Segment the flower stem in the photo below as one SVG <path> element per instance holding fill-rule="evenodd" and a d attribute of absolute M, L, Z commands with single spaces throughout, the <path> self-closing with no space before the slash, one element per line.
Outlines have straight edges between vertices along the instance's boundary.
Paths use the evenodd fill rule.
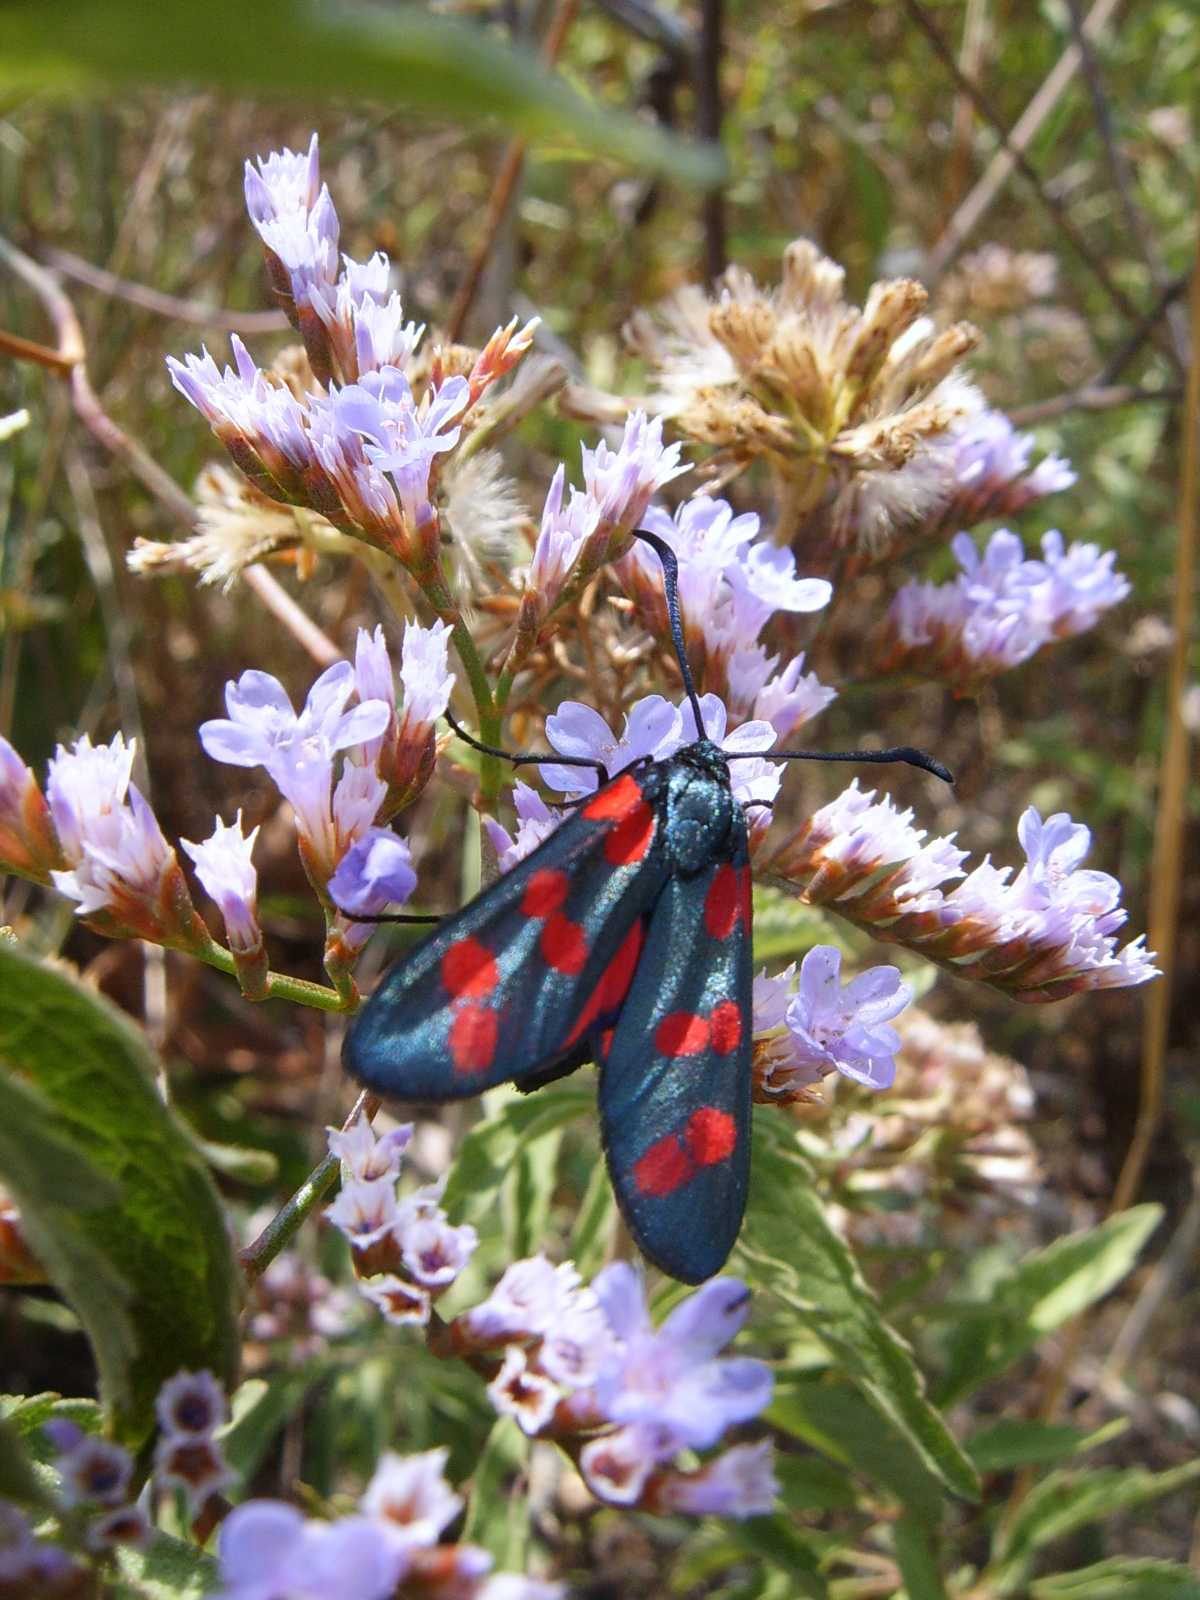
<path fill-rule="evenodd" d="M 266 976 L 264 999 L 282 999 L 331 1012 L 342 1012 L 352 1008 L 335 989 L 296 977 L 269 971 Z M 238 975 L 233 955 L 214 941 L 208 948 L 192 952 L 207 964 L 232 976 Z"/>
<path fill-rule="evenodd" d="M 257 1282 L 271 1262 L 288 1244 L 319 1202 L 331 1188 L 338 1175 L 341 1162 L 330 1152 L 314 1169 L 253 1242 L 240 1252 L 239 1258 L 247 1285 Z M 380 1099 L 363 1090 L 342 1127 L 344 1132 L 361 1117 L 371 1122 L 379 1107 Z"/>

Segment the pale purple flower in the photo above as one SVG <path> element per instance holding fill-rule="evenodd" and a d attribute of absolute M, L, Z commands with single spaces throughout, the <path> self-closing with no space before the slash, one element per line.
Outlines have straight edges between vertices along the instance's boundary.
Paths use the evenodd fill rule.
<path fill-rule="evenodd" d="M 155 1401 L 156 1414 L 163 1433 L 186 1439 L 196 1439 L 209 1436 L 228 1420 L 228 1408 L 224 1391 L 212 1373 L 206 1370 L 193 1372 L 182 1370 L 161 1386 Z"/>
<path fill-rule="evenodd" d="M 842 988 L 840 980 L 841 954 L 834 946 L 816 946 L 805 955 L 800 967 L 798 991 L 788 1008 L 786 1020 L 796 1064 L 822 1075 L 835 1069 L 854 1081 L 874 1089 L 888 1088 L 895 1078 L 895 1055 L 902 1043 L 899 1034 L 886 1024 L 912 1000 L 912 989 L 902 982 L 897 968 L 889 966 L 874 967 L 858 975 Z"/>
<path fill-rule="evenodd" d="M 565 507 L 566 469 L 561 463 L 553 475 L 544 505 L 539 533 L 534 550 L 527 581 L 527 590 L 538 597 L 542 615 L 550 610 L 558 598 L 584 545 L 600 526 L 600 507 L 588 496 L 572 486 Z"/>
<path fill-rule="evenodd" d="M 132 1460 L 128 1452 L 114 1443 L 98 1437 L 84 1436 L 69 1450 L 58 1456 L 55 1464 L 62 1480 L 62 1499 L 67 1506 L 86 1504 L 113 1506 L 121 1504 L 126 1496 L 132 1469 Z"/>
<path fill-rule="evenodd" d="M 448 666 L 448 650 L 452 631 L 448 623 L 436 621 L 427 628 L 408 620 L 405 625 L 401 656 L 400 676 L 403 687 L 403 719 L 407 736 L 414 736 L 419 729 L 433 726 L 447 709 L 456 677 Z"/>
<path fill-rule="evenodd" d="M 470 386 L 462 377 L 452 377 L 417 406 L 406 375 L 396 366 L 363 374 L 358 382 L 331 393 L 329 404 L 338 427 L 361 435 L 367 460 L 389 478 L 411 531 L 422 527 L 435 516 L 428 500 L 430 474 L 436 457 L 457 445 L 462 426 L 457 420 L 470 402 Z"/>
<path fill-rule="evenodd" d="M 286 149 L 257 158 L 257 170 L 249 159 L 244 164 L 244 187 L 247 210 L 254 223 L 268 222 L 295 212 L 307 213 L 315 204 L 320 192 L 319 149 L 318 136 L 314 131 L 307 152 L 299 154 Z"/>
<path fill-rule="evenodd" d="M 355 685 L 360 703 L 377 700 L 387 705 L 394 722 L 396 710 L 395 678 L 383 628 L 377 625 L 372 634 L 360 627 L 357 634 L 354 665 Z M 364 762 L 375 763 L 384 744 L 384 735 L 363 743 L 361 752 Z"/>
<path fill-rule="evenodd" d="M 361 1293 L 376 1305 L 387 1321 L 398 1326 L 423 1326 L 428 1323 L 431 1309 L 431 1297 L 427 1290 L 393 1274 L 381 1274 L 360 1283 Z"/>
<path fill-rule="evenodd" d="M 417 877 L 411 863 L 411 852 L 405 840 L 387 828 L 368 826 L 342 858 L 328 883 L 328 893 L 335 904 L 348 917 L 374 917 L 408 901 L 416 885 Z"/>
<path fill-rule="evenodd" d="M 654 493 L 690 467 L 680 459 L 682 446 L 678 443 L 663 446 L 663 418 L 649 418 L 645 412 L 634 410 L 627 418 L 620 444 L 613 450 L 602 440 L 594 449 L 582 448 L 582 468 L 586 492 L 599 508 L 601 521 L 617 531 L 628 533 L 639 525 Z"/>
<path fill-rule="evenodd" d="M 363 1181 L 369 1181 L 387 1177 L 394 1180 L 399 1176 L 403 1154 L 411 1143 L 413 1124 L 403 1124 L 378 1137 L 370 1122 L 361 1114 L 347 1129 L 341 1130 L 330 1127 L 326 1129 L 328 1150 L 341 1161 L 345 1177 Z"/>
<path fill-rule="evenodd" d="M 604 1269 L 592 1283 L 616 1342 L 615 1354 L 605 1363 L 595 1384 L 594 1399 L 598 1413 L 618 1424 L 637 1424 L 662 1430 L 661 1459 L 684 1447 L 703 1449 L 713 1444 L 727 1428 L 758 1415 L 770 1401 L 773 1381 L 769 1367 L 753 1358 L 719 1357 L 719 1353 L 743 1325 L 749 1310 L 749 1291 L 738 1279 L 712 1279 L 673 1310 L 656 1332 L 646 1307 L 643 1279 L 628 1263 L 618 1262 Z"/>
<path fill-rule="evenodd" d="M 617 1429 L 587 1443 L 580 1452 L 580 1468 L 585 1481 L 598 1497 L 611 1504 L 633 1506 L 641 1500 L 651 1473 L 660 1462 L 674 1454 L 677 1447 L 671 1432 L 651 1424 L 636 1424 Z"/>
<path fill-rule="evenodd" d="M 356 367 L 359 374 L 380 370 L 388 366 L 403 370 L 407 368 L 425 331 L 425 326 L 403 321 L 403 309 L 399 294 L 392 292 L 386 299 L 366 294 L 354 302 L 351 317 L 354 331 Z M 339 311 L 343 304 L 342 284 L 339 284 Z M 347 273 L 351 265 L 347 258 Z"/>
<path fill-rule="evenodd" d="M 731 1516 L 738 1519 L 767 1514 L 774 1510 L 780 1493 L 780 1486 L 773 1472 L 774 1446 L 768 1441 L 732 1446 L 693 1474 L 669 1473 L 659 1489 L 657 1499 L 664 1511 L 696 1516 L 705 1515 Z"/>
<path fill-rule="evenodd" d="M 729 658 L 726 669 L 731 709 L 737 716 L 756 721 L 767 721 L 772 725 L 780 743 L 785 744 L 807 723 L 837 698 L 837 690 L 823 685 L 814 673 L 803 673 L 804 652 L 791 659 L 782 671 L 775 672 L 779 657 L 769 657 L 757 644 L 748 649 L 735 651 Z"/>
<path fill-rule="evenodd" d="M 621 735 L 615 735 L 597 711 L 581 702 L 564 701 L 546 723 L 546 739 L 560 755 L 598 760 L 603 763 L 610 777 L 642 759 L 661 760 L 682 746 L 682 721 L 680 711 L 660 694 L 639 699 L 627 715 Z M 571 793 L 591 793 L 600 785 L 597 771 L 586 767 L 563 767 L 548 763 L 538 767 L 541 778 L 551 787 Z"/>
<path fill-rule="evenodd" d="M 353 1179 L 344 1183 L 334 1202 L 325 1208 L 324 1215 L 358 1250 L 365 1250 L 391 1234 L 400 1214 L 396 1195 L 394 1178 L 387 1176 L 366 1181 Z"/>
<path fill-rule="evenodd" d="M 200 844 L 181 839 L 183 848 L 195 863 L 197 875 L 205 890 L 220 908 L 231 949 L 243 952 L 255 951 L 263 941 L 257 915 L 257 872 L 252 860 L 252 852 L 259 830 L 256 826 L 247 836 L 242 833 L 242 815 L 239 810 L 234 825 L 225 825 L 220 818 L 215 819 L 214 833 Z"/>
<path fill-rule="evenodd" d="M 1114 568 L 1114 555 L 1094 545 L 1074 544 L 1064 550 L 1062 535 L 1053 529 L 1042 538 L 1043 559 L 1026 559 L 1019 537 L 1002 529 L 993 534 L 981 555 L 968 533 L 958 534 L 950 543 L 961 568 L 959 577 L 948 584 L 910 583 L 898 590 L 889 612 L 884 648 L 887 666 L 921 671 L 947 679 L 958 692 L 967 692 L 989 677 L 1029 659 L 1046 644 L 1088 630 L 1105 611 L 1129 595 L 1130 585 Z"/>
<path fill-rule="evenodd" d="M 397 1229 L 404 1264 L 415 1280 L 424 1287 L 439 1291 L 449 1286 L 467 1265 L 478 1243 L 477 1231 L 471 1225 L 451 1226 L 440 1209 L 436 1214 L 419 1214 L 402 1222 Z"/>
<path fill-rule="evenodd" d="M 552 1421 L 563 1393 L 559 1386 L 543 1373 L 530 1366 L 526 1353 L 518 1344 L 508 1346 L 501 1368 L 486 1390 L 494 1408 L 499 1414 L 512 1417 L 526 1435 L 535 1436 Z"/>
<path fill-rule="evenodd" d="M 406 1569 L 405 1550 L 378 1521 L 368 1516 L 344 1518 L 334 1523 L 307 1521 L 297 1509 L 278 1501 L 252 1500 L 234 1509 L 222 1524 L 219 1545 L 221 1579 L 224 1585 L 211 1600 L 327 1600 L 334 1594 L 341 1600 L 388 1600 Z"/>
<path fill-rule="evenodd" d="M 299 717 L 278 679 L 253 669 L 225 687 L 229 719 L 215 719 L 202 724 L 198 733 L 206 753 L 214 759 L 240 766 L 263 765 L 296 814 L 298 829 L 329 871 L 351 841 L 336 839 L 331 787 L 335 754 L 382 735 L 392 714 L 386 701 L 370 700 L 345 709 L 355 689 L 354 668 L 344 660 L 324 671 L 312 686 Z M 343 822 L 362 829 L 375 819 L 368 800 L 358 794 L 356 786 L 370 785 L 372 770 L 349 766 L 343 776 Z"/>
<path fill-rule="evenodd" d="M 158 922 L 158 906 L 168 874 L 178 871 L 174 852 L 164 837 L 151 808 L 129 776 L 136 749 L 118 734 L 108 746 L 93 747 L 86 734 L 68 751 L 60 745 L 49 765 L 46 795 L 54 825 L 70 869 L 50 873 L 59 892 L 78 902 L 77 911 L 81 916 L 109 908 L 125 921 Z"/>
<path fill-rule="evenodd" d="M 85 1537 L 90 1550 L 101 1552 L 120 1547 L 140 1547 L 148 1543 L 154 1531 L 147 1512 L 135 1503 L 119 1506 L 89 1521 Z"/>
<path fill-rule="evenodd" d="M 1033 435 L 1018 433 L 1009 419 L 1001 413 L 987 408 L 947 435 L 943 445 L 934 449 L 935 458 L 948 474 L 947 492 L 936 518 L 941 526 L 970 526 L 987 519 L 1014 515 L 1034 501 L 1072 486 L 1077 479 L 1069 463 L 1054 455 L 1044 458 L 1032 471 L 1028 468 L 1034 445 Z"/>
<path fill-rule="evenodd" d="M 170 355 L 166 359 L 174 386 L 199 410 L 239 464 L 252 473 L 256 467 L 265 470 L 275 481 L 291 491 L 299 486 L 299 474 L 314 466 L 316 458 L 307 427 L 308 414 L 285 385 L 269 382 L 236 334 L 230 337 L 237 368 L 219 368 L 205 348 L 199 357 L 188 353 L 182 362 Z"/>
<path fill-rule="evenodd" d="M 518 780 L 514 786 L 513 803 L 517 818 L 516 834 L 511 836 L 495 818 L 484 817 L 483 824 L 496 853 L 500 871 L 505 872 L 530 853 L 561 824 L 564 813 L 549 807 L 538 791 Z"/>
<path fill-rule="evenodd" d="M 569 1262 L 555 1267 L 543 1254 L 510 1264 L 488 1298 L 465 1314 L 464 1321 L 474 1339 L 481 1345 L 506 1343 L 511 1340 L 541 1335 L 551 1330 L 565 1308 L 572 1304 L 580 1283 L 579 1274 Z"/>
<path fill-rule="evenodd" d="M 735 631 L 744 637 L 755 636 L 775 613 L 804 614 L 823 609 L 832 598 L 832 585 L 822 578 L 796 578 L 794 557 L 791 550 L 758 540 L 749 546 L 737 561 L 726 568 L 724 575 L 731 591 L 731 612 Z"/>
<path fill-rule="evenodd" d="M 441 1448 L 407 1457 L 389 1451 L 384 1453 L 360 1502 L 360 1508 L 366 1515 L 378 1519 L 399 1548 L 408 1549 L 435 1545 L 443 1531 L 462 1510 L 462 1498 L 447 1484 L 444 1474 L 449 1450 Z"/>
<path fill-rule="evenodd" d="M 236 1476 L 226 1461 L 219 1445 L 210 1436 L 194 1437 L 165 1433 L 159 1438 L 154 1455 L 154 1477 L 160 1488 L 182 1490 L 194 1515 L 211 1496 L 232 1482 Z"/>
<path fill-rule="evenodd" d="M 752 1033 L 756 1035 L 770 1032 L 784 1025 L 788 1007 L 791 1001 L 796 968 L 794 962 L 778 974 L 770 977 L 764 969 L 752 979 Z"/>
<path fill-rule="evenodd" d="M 597 1295 L 589 1288 L 578 1287 L 561 1299 L 553 1321 L 543 1332 L 537 1358 L 540 1369 L 565 1389 L 576 1390 L 590 1386 L 613 1353 L 614 1337 Z"/>

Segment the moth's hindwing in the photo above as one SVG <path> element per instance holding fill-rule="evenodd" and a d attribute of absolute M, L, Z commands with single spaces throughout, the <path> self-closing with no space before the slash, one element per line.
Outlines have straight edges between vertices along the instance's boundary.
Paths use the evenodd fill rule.
<path fill-rule="evenodd" d="M 475 1095 L 500 1082 L 535 1077 L 587 1040 L 585 1035 L 610 1021 L 620 1008 L 641 953 L 643 918 L 660 893 L 669 871 L 663 838 L 663 768 L 651 766 L 641 773 L 623 772 L 574 812 L 541 846 L 392 967 L 350 1025 L 343 1058 L 349 1072 L 374 1092 L 407 1100 L 440 1102 Z"/>
<path fill-rule="evenodd" d="M 599 1037 L 601 1123 L 612 1184 L 629 1229 L 642 1252 L 669 1275 L 688 1283 L 700 1282 L 721 1269 L 739 1233 L 747 1196 L 750 1158 L 752 975 L 750 879 L 747 830 L 743 813 L 734 805 L 727 837 L 708 864 L 689 876 L 671 875 L 653 907 L 637 969 L 616 1025 Z"/>

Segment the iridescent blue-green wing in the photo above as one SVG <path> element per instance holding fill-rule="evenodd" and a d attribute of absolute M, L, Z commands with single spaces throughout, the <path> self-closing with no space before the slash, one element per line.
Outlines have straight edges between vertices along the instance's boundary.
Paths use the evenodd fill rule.
<path fill-rule="evenodd" d="M 568 817 L 541 846 L 391 967 L 348 1029 L 343 1056 L 348 1072 L 377 1094 L 406 1100 L 439 1102 L 475 1095 L 502 1081 L 536 1078 L 573 1053 L 583 1057 L 590 1034 L 614 1020 L 627 991 L 641 950 L 643 922 L 668 876 L 659 805 L 660 770 L 651 765 L 639 773 L 624 772 Z"/>
<path fill-rule="evenodd" d="M 752 978 L 750 880 L 745 822 L 739 811 L 723 856 L 691 877 L 671 876 L 653 905 L 637 969 L 615 1025 L 599 1041 L 601 1123 L 611 1181 L 627 1225 L 642 1252 L 661 1269 L 684 1282 L 696 1283 L 720 1271 L 737 1237 L 746 1204 L 750 1159 Z"/>

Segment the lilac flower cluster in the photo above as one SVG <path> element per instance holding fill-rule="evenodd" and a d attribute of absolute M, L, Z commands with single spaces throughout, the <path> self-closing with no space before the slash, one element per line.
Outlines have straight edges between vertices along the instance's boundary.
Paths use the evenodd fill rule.
<path fill-rule="evenodd" d="M 763 972 L 753 982 L 753 1011 L 755 1099 L 768 1104 L 810 1099 L 813 1086 L 835 1071 L 861 1085 L 876 1090 L 889 1088 L 894 1080 L 901 1036 L 887 1024 L 909 1004 L 913 993 L 894 966 L 878 966 L 863 971 L 843 986 L 840 981 L 841 952 L 834 946 L 818 945 L 807 952 L 800 965 L 798 981 L 794 963 L 774 978 Z"/>
<path fill-rule="evenodd" d="M 442 1542 L 445 1531 L 462 1510 L 463 1501 L 443 1477 L 448 1451 L 441 1448 L 406 1458 L 386 1452 L 360 1501 L 358 1512 L 329 1522 L 308 1518 L 288 1503 L 264 1499 L 247 1501 L 233 1510 L 223 1524 L 219 1542 L 221 1587 L 210 1600 L 359 1600 L 391 1600 L 395 1595 L 462 1600 L 563 1600 L 562 1585 L 513 1574 L 490 1575 L 492 1558 L 478 1546 Z"/>
<path fill-rule="evenodd" d="M 161 1487 L 181 1491 L 193 1521 L 211 1499 L 233 1480 L 234 1475 L 227 1463 L 216 1435 L 228 1421 L 228 1408 L 223 1390 L 211 1373 L 181 1371 L 163 1385 L 155 1401 L 159 1430 L 154 1459 L 154 1478 Z"/>
<path fill-rule="evenodd" d="M 968 874 L 963 871 L 966 855 L 949 836 L 925 842 L 925 832 L 912 826 L 912 814 L 859 789 L 857 782 L 757 860 L 767 875 L 813 904 L 829 907 L 883 940 L 908 946 L 966 978 L 988 983 L 1025 1002 L 1049 1001 L 1083 990 L 1141 984 L 1157 974 L 1141 936 L 1118 951 L 1115 935 L 1129 915 L 1120 905 L 1121 885 L 1110 875 L 1080 867 L 1091 843 L 1090 831 L 1061 812 L 1044 820 L 1033 806 L 1024 811 L 1017 829 L 1027 860 L 1014 879 L 1009 868 L 997 868 L 986 859 Z M 949 893 L 942 885 L 962 879 Z"/>
<path fill-rule="evenodd" d="M 69 749 L 60 746 L 49 764 L 44 797 L 32 773 L 5 739 L 0 738 L 0 866 L 54 887 L 76 903 L 77 912 L 111 934 L 140 937 L 192 952 L 205 950 L 212 940 L 193 905 L 175 853 L 167 842 L 148 802 L 131 777 L 137 746 L 119 734 L 107 745 L 94 746 L 86 734 Z"/>
<path fill-rule="evenodd" d="M 432 1346 L 438 1354 L 463 1356 L 493 1375 L 487 1391 L 498 1412 L 512 1417 L 529 1436 L 554 1438 L 575 1456 L 584 1479 L 596 1497 L 612 1505 L 699 1515 L 753 1516 L 773 1509 L 776 1493 L 769 1443 L 731 1446 L 694 1471 L 675 1464 L 681 1450 L 710 1450 L 727 1430 L 760 1414 L 772 1398 L 770 1368 L 756 1359 L 719 1355 L 744 1324 L 749 1310 L 749 1291 L 738 1279 L 709 1280 L 655 1330 L 646 1305 L 643 1279 L 628 1262 L 612 1263 L 586 1287 L 571 1263 L 555 1266 L 539 1255 L 510 1265 L 488 1298 L 440 1330 Z"/>
<path fill-rule="evenodd" d="M 688 701 L 676 705 L 659 695 L 650 695 L 636 702 L 627 714 L 621 735 L 614 734 L 600 714 L 586 704 L 566 700 L 546 721 L 546 739 L 560 755 L 601 761 L 610 777 L 641 760 L 663 760 L 698 738 L 694 713 Z M 728 728 L 729 712 L 715 693 L 700 698 L 706 735 L 729 755 L 739 757 L 730 768 L 732 791 L 739 804 L 768 803 L 776 797 L 782 780 L 779 768 L 766 757 L 778 737 L 771 722 L 760 717 Z M 512 836 L 494 818 L 483 821 L 504 871 L 524 857 L 558 826 L 566 812 L 551 808 L 531 786 L 518 782 L 513 793 L 518 827 Z M 598 785 L 598 773 L 585 767 L 561 766 L 548 762 L 539 765 L 539 774 L 549 786 L 574 796 L 592 792 Z M 752 833 L 764 830 L 770 813 L 763 809 L 748 815 Z"/>
<path fill-rule="evenodd" d="M 584 491 L 571 487 L 566 499 L 566 466 L 559 465 L 549 488 L 522 599 L 510 669 L 514 671 L 552 611 L 577 591 L 604 563 L 621 555 L 646 515 L 652 494 L 689 468 L 680 461 L 680 444 L 664 446 L 662 418 L 651 420 L 640 410 L 630 414 L 616 450 L 602 442 L 593 449 L 582 447 Z"/>
<path fill-rule="evenodd" d="M 961 570 L 959 577 L 944 586 L 914 581 L 902 587 L 892 601 L 881 646 L 881 671 L 916 671 L 946 683 L 959 695 L 974 693 L 993 676 L 1031 658 L 1043 645 L 1079 634 L 1093 626 L 1102 614 L 1130 594 L 1130 583 L 1114 569 L 1114 553 L 1100 551 L 1096 545 L 1076 543 L 1065 549 L 1061 533 L 1052 530 L 1042 537 L 1042 560 L 1026 559 L 1020 538 L 1005 529 L 993 534 L 981 556 L 969 535 L 961 532 L 951 543 Z"/>
<path fill-rule="evenodd" d="M 328 1130 L 329 1149 L 342 1162 L 342 1184 L 338 1196 L 323 1214 L 347 1238 L 363 1294 L 395 1325 L 428 1323 L 433 1302 L 450 1287 L 473 1255 L 478 1235 L 470 1225 L 452 1226 L 438 1203 L 441 1191 L 438 1185 L 421 1187 L 401 1199 L 396 1191 L 403 1156 L 413 1133 L 411 1125 L 402 1126 L 379 1138 L 362 1116 L 346 1130 Z"/>
<path fill-rule="evenodd" d="M 796 615 L 820 611 L 831 599 L 832 587 L 824 578 L 798 578 L 792 551 L 758 539 L 759 519 L 753 512 L 737 516 L 727 501 L 700 495 L 679 505 L 673 517 L 657 506 L 648 509 L 642 525 L 665 541 L 675 553 L 678 565 L 680 611 L 688 654 L 700 682 L 722 695 L 738 718 L 769 720 L 785 741 L 836 697 L 836 691 L 821 685 L 814 674 L 803 675 L 803 653 L 779 670 L 780 657 L 770 655 L 758 640 L 763 627 L 778 611 Z M 669 638 L 661 562 L 655 550 L 636 543 L 615 570 L 648 625 L 662 638 Z"/>
<path fill-rule="evenodd" d="M 264 244 L 269 277 L 281 303 L 302 336 L 317 389 L 260 369 L 236 335 L 231 339 L 235 365 L 220 369 L 207 352 L 167 361 L 175 387 L 200 411 L 250 481 L 273 499 L 310 508 L 341 529 L 389 551 L 413 571 L 427 576 L 438 565 L 438 521 L 433 502 L 440 457 L 457 445 L 467 410 L 529 350 L 535 325 L 498 329 L 466 375 L 445 376 L 436 360 L 421 397 L 414 395 L 409 369 L 423 329 L 404 321 L 399 295 L 389 291 L 390 263 L 379 251 L 365 264 L 338 255 L 339 222 L 327 187 L 320 182 L 316 135 L 304 156 L 285 150 L 245 167 L 247 208 Z"/>
<path fill-rule="evenodd" d="M 44 1425 L 43 1431 L 56 1451 L 55 1468 L 59 1476 L 58 1501 L 75 1534 L 87 1550 L 97 1554 L 122 1545 L 142 1545 L 151 1534 L 147 1514 L 129 1496 L 133 1465 L 129 1452 L 108 1440 L 88 1434 L 71 1421 L 56 1419 Z"/>
<path fill-rule="evenodd" d="M 356 1297 L 330 1282 L 295 1250 L 285 1250 L 272 1260 L 250 1290 L 246 1330 L 252 1349 L 244 1356 L 247 1368 L 283 1360 L 292 1366 L 302 1366 L 326 1349 L 327 1341 L 345 1334 L 350 1329 L 357 1304 Z"/>

